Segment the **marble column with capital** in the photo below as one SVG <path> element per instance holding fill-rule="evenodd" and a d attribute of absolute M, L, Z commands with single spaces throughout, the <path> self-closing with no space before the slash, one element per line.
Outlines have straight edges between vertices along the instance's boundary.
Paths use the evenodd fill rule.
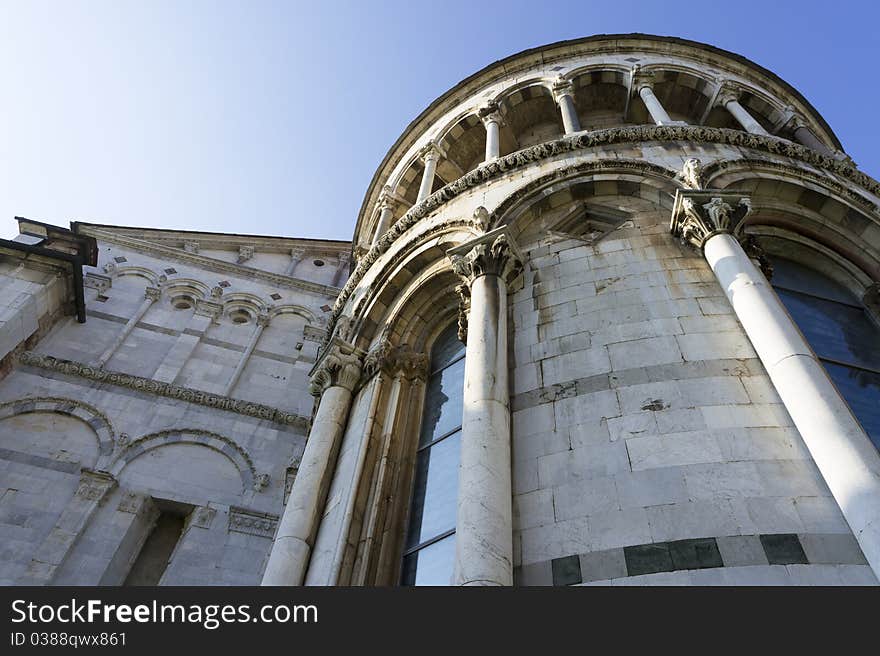
<path fill-rule="evenodd" d="M 853 414 L 762 273 L 752 262 L 741 245 L 744 220 L 752 209 L 748 197 L 722 190 L 678 190 L 674 202 L 671 229 L 674 235 L 701 250 L 733 308 L 779 395 L 875 574 L 880 575 L 880 455 Z"/>
<path fill-rule="evenodd" d="M 740 104 L 739 100 L 740 92 L 736 89 L 729 87 L 721 90 L 716 99 L 716 104 L 726 108 L 743 129 L 750 133 L 765 136 L 769 136 L 769 134 L 748 111 Z"/>
<path fill-rule="evenodd" d="M 511 441 L 509 406 L 507 300 L 508 285 L 522 269 L 522 259 L 503 227 L 447 252 L 454 270 L 469 289 L 470 307 L 468 311 L 459 482 L 457 501 L 455 565 L 452 584 L 464 586 L 512 586 L 512 528 Z"/>
<path fill-rule="evenodd" d="M 159 287 L 148 286 L 145 290 L 145 296 L 143 301 L 133 316 L 128 320 L 120 333 L 95 362 L 95 366 L 102 369 L 115 353 L 135 327 L 141 320 L 150 308 L 161 296 L 162 291 Z"/>
<path fill-rule="evenodd" d="M 423 201 L 431 194 L 435 177 L 437 164 L 441 154 L 436 144 L 432 142 L 424 147 L 420 153 L 420 157 L 424 166 L 423 173 L 416 203 Z"/>
<path fill-rule="evenodd" d="M 580 131 L 581 127 L 578 118 L 574 101 L 574 91 L 572 82 L 569 80 L 559 79 L 554 82 L 551 88 L 553 96 L 560 110 L 563 122 L 564 130 L 566 135 Z"/>
<path fill-rule="evenodd" d="M 302 260 L 306 253 L 306 249 L 299 247 L 290 249 L 290 259 L 285 268 L 283 274 L 287 276 L 293 276 L 294 273 L 298 265 Z"/>
<path fill-rule="evenodd" d="M 787 127 L 790 129 L 795 141 L 805 146 L 823 154 L 834 157 L 835 153 L 819 139 L 802 118 L 795 114 L 789 119 Z"/>
<path fill-rule="evenodd" d="M 378 221 L 371 241 L 371 245 L 375 245 L 386 231 L 390 228 L 393 218 L 396 205 L 392 188 L 386 184 L 382 190 L 377 201 Z"/>
<path fill-rule="evenodd" d="M 279 524 L 261 584 L 265 586 L 287 586 L 302 585 L 317 532 L 321 513 L 325 502 L 341 440 L 345 429 L 355 387 L 360 380 L 363 353 L 335 335 L 312 370 L 310 392 L 320 399 L 301 461 Z"/>
<path fill-rule="evenodd" d="M 477 112 L 485 127 L 486 133 L 485 156 L 485 161 L 487 162 L 500 156 L 500 128 L 502 124 L 502 119 L 500 105 L 494 102 L 484 106 Z"/>

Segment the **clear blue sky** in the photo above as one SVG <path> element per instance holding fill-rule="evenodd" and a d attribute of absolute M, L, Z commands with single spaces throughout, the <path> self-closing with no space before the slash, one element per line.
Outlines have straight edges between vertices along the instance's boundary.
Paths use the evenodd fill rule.
<path fill-rule="evenodd" d="M 481 67 L 518 51 L 546 43 L 598 33 L 644 32 L 695 39 L 741 54 L 775 72 L 801 91 L 824 116 L 863 171 L 880 178 L 878 2 L 760 0 L 640 1 L 412 1 L 352 2 L 89 1 L 0 0 L 0 237 L 15 234 L 14 214 L 64 225 L 71 219 L 127 225 L 349 239 L 367 184 L 386 151 L 409 122 L 437 96 Z"/>

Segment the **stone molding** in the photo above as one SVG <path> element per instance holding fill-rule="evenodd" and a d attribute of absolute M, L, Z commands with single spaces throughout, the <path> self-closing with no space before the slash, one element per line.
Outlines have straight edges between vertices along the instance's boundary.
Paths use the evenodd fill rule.
<path fill-rule="evenodd" d="M 205 529 L 209 529 L 216 515 L 216 509 L 206 506 L 199 506 L 191 514 L 190 526 Z"/>
<path fill-rule="evenodd" d="M 22 365 L 38 367 L 102 383 L 107 383 L 147 393 L 214 408 L 294 427 L 303 430 L 308 430 L 309 418 L 261 404 L 206 392 L 129 374 L 100 369 L 84 363 L 62 359 L 25 350 L 19 357 L 19 361 Z"/>
<path fill-rule="evenodd" d="M 106 471 L 100 470 L 83 469 L 81 472 L 80 482 L 75 494 L 79 498 L 89 501 L 102 501 L 106 493 L 117 485 L 117 481 L 113 475 Z"/>
<path fill-rule="evenodd" d="M 748 195 L 726 193 L 720 190 L 677 190 L 675 198 L 670 229 L 673 235 L 701 250 L 710 238 L 718 234 L 730 234 L 738 239 L 744 238 L 742 230 L 744 221 L 751 211 L 751 203 Z"/>
<path fill-rule="evenodd" d="M 115 444 L 119 443 L 109 418 L 102 412 L 96 408 L 80 400 L 61 397 L 25 397 L 0 404 L 0 420 L 13 416 L 33 412 L 52 412 L 75 417 L 88 424 L 96 434 L 99 444 L 99 455 L 106 455 L 112 452 Z"/>
<path fill-rule="evenodd" d="M 178 248 L 146 241 L 138 238 L 119 235 L 112 232 L 88 226 L 81 226 L 80 233 L 111 243 L 126 247 L 136 251 L 163 258 L 171 258 L 208 271 L 230 274 L 239 277 L 264 281 L 285 288 L 297 289 L 327 298 L 334 298 L 339 292 L 339 288 L 311 282 L 285 275 L 266 271 L 216 259 Z"/>
<path fill-rule="evenodd" d="M 228 531 L 242 533 L 267 538 L 273 538 L 277 528 L 279 517 L 276 515 L 239 507 L 231 507 L 229 515 Z"/>
<path fill-rule="evenodd" d="M 339 336 L 334 336 L 328 347 L 324 349 L 320 358 L 312 369 L 309 390 L 313 396 L 320 397 L 326 389 L 332 386 L 340 386 L 350 391 L 354 390 L 360 379 L 362 368 L 362 352 Z M 347 336 L 348 331 L 340 325 L 337 329 L 337 333 L 342 333 Z"/>
<path fill-rule="evenodd" d="M 223 308 L 223 304 L 215 301 L 210 301 L 205 299 L 197 298 L 195 301 L 195 315 L 207 317 L 211 319 L 212 323 L 219 324 L 219 319 L 222 314 Z"/>
<path fill-rule="evenodd" d="M 733 129 L 683 125 L 656 126 L 643 125 L 620 127 L 575 134 L 527 148 L 489 161 L 447 185 L 410 208 L 368 251 L 358 258 L 358 264 L 337 298 L 327 324 L 330 332 L 354 290 L 375 261 L 391 247 L 399 237 L 425 217 L 468 190 L 507 173 L 562 154 L 620 143 L 669 142 L 713 143 L 748 148 L 786 157 L 819 167 L 844 178 L 874 194 L 880 194 L 880 183 L 847 162 L 830 157 L 799 144 L 779 137 L 753 134 Z M 596 168 L 614 168 L 616 160 L 595 162 Z M 656 165 L 647 165 L 653 169 Z"/>

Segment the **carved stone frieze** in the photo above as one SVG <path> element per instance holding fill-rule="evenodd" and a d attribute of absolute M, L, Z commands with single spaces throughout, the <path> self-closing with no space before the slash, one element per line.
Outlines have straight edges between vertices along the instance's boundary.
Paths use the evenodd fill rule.
<path fill-rule="evenodd" d="M 751 211 L 751 202 L 747 196 L 736 195 L 717 190 L 678 190 L 675 197 L 670 230 L 676 237 L 702 250 L 707 240 L 717 234 L 726 233 L 740 239 L 742 235 L 743 222 Z"/>
<path fill-rule="evenodd" d="M 29 351 L 20 353 L 19 362 L 24 365 L 34 366 L 103 383 L 108 383 L 156 395 L 215 408 L 295 427 L 304 430 L 308 428 L 308 418 L 265 405 L 210 393 L 138 376 L 96 368 L 84 363 L 62 359 Z"/>

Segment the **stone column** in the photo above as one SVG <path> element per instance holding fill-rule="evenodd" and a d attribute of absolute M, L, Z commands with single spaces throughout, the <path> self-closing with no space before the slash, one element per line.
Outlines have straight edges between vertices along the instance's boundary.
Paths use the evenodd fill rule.
<path fill-rule="evenodd" d="M 456 551 L 453 584 L 466 586 L 479 585 L 512 586 L 512 508 L 510 422 L 508 376 L 507 285 L 523 267 L 503 228 L 449 251 L 453 269 L 470 289 L 470 307 L 467 330 L 463 411 L 456 528 Z"/>
<path fill-rule="evenodd" d="M 434 143 L 430 143 L 423 148 L 420 154 L 424 167 L 421 183 L 416 203 L 419 203 L 430 195 L 433 186 L 437 163 L 441 154 Z"/>
<path fill-rule="evenodd" d="M 750 133 L 765 136 L 770 136 L 767 132 L 738 101 L 739 95 L 739 91 L 732 88 L 725 88 L 719 93 L 716 102 L 719 105 L 725 107 L 741 126 L 745 130 Z"/>
<path fill-rule="evenodd" d="M 830 380 L 822 364 L 814 354 L 762 273 L 752 263 L 737 239 L 742 233 L 743 220 L 750 210 L 749 200 L 719 191 L 679 191 L 674 202 L 671 232 L 702 250 L 830 490 L 874 572 L 880 575 L 880 455 Z"/>
<path fill-rule="evenodd" d="M 500 156 L 500 129 L 502 122 L 500 107 L 497 103 L 490 103 L 479 110 L 478 115 L 483 122 L 486 130 L 486 137 L 485 160 L 487 162 Z"/>
<path fill-rule="evenodd" d="M 283 273 L 287 276 L 293 276 L 296 268 L 305 256 L 306 252 L 305 248 L 294 248 L 290 250 L 290 259 Z"/>
<path fill-rule="evenodd" d="M 55 525 L 34 555 L 27 570 L 17 584 L 22 585 L 46 585 L 50 584 L 59 568 L 65 561 L 90 520 L 107 495 L 116 485 L 116 479 L 108 472 L 82 469 L 79 485 L 73 497 L 61 514 Z"/>
<path fill-rule="evenodd" d="M 377 203 L 379 216 L 376 228 L 371 242 L 371 246 L 376 244 L 384 233 L 390 228 L 396 204 L 395 203 L 391 187 L 386 185 L 381 192 Z"/>
<path fill-rule="evenodd" d="M 232 375 L 223 392 L 223 396 L 230 396 L 250 358 L 261 336 L 263 331 L 270 321 L 270 315 L 266 313 L 260 313 L 256 319 L 256 326 L 246 346 L 245 350 L 240 358 Z"/>
<path fill-rule="evenodd" d="M 312 371 L 311 393 L 320 399 L 299 468 L 280 522 L 262 581 L 263 586 L 299 585 L 303 582 L 329 487 L 340 442 L 345 429 L 354 389 L 360 378 L 362 358 L 356 348 L 335 336 Z"/>
<path fill-rule="evenodd" d="M 792 135 L 797 142 L 816 151 L 828 156 L 834 156 L 834 152 L 822 142 L 818 138 L 802 119 L 798 115 L 793 115 L 789 122 L 789 126 L 792 131 Z"/>
<path fill-rule="evenodd" d="M 222 304 L 216 301 L 211 301 L 204 299 L 196 299 L 194 313 L 183 332 L 179 335 L 175 343 L 163 359 L 161 364 L 152 377 L 157 380 L 164 382 L 173 383 L 179 375 L 197 346 L 212 324 L 216 322 L 222 311 Z M 214 289 L 222 292 L 222 288 L 216 287 Z"/>
<path fill-rule="evenodd" d="M 103 368 L 119 347 L 120 347 L 136 325 L 143 317 L 155 301 L 159 299 L 161 295 L 161 290 L 156 287 L 148 286 L 145 291 L 145 298 L 141 305 L 136 312 L 128 321 L 121 332 L 114 341 L 102 354 L 95 363 L 96 367 Z"/>
<path fill-rule="evenodd" d="M 581 128 L 575 107 L 573 86 L 571 81 L 559 78 L 553 85 L 551 90 L 559 108 L 562 116 L 565 134 L 577 133 Z"/>
<path fill-rule="evenodd" d="M 331 285 L 338 288 L 340 281 L 345 280 L 349 273 L 348 269 L 350 261 L 350 255 L 346 252 L 341 252 L 338 256 L 338 265 Z"/>

